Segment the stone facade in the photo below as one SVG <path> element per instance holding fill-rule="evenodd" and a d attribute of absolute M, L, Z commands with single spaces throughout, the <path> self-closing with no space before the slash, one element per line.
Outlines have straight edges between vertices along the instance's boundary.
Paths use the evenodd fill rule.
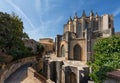
<path fill-rule="evenodd" d="M 114 34 L 113 17 L 113 15 L 105 14 L 101 16 L 99 16 L 96 12 L 96 16 L 91 10 L 90 15 L 91 16 L 86 16 L 85 12 L 84 10 L 81 17 L 76 16 L 78 15 L 76 13 L 73 19 L 70 16 L 70 18 L 66 24 L 64 26 L 64 30 L 63 35 L 57 35 L 57 37 L 55 39 L 55 48 L 56 54 L 52 54 L 51 56 L 46 56 L 44 59 L 44 64 L 43 71 L 46 78 L 51 80 L 55 82 L 56 83 L 88 83 L 89 76 L 88 78 L 89 71 L 89 67 L 86 64 L 86 62 L 90 61 L 91 56 L 92 58 L 93 52 L 93 46 L 97 38 L 109 37 L 110 36 Z"/>
<path fill-rule="evenodd" d="M 88 80 L 89 68 L 85 63 L 83 63 L 80 61 L 66 60 L 65 58 L 61 57 L 54 57 L 55 55 L 53 54 L 51 55 L 49 56 L 51 57 L 47 56 L 49 57 L 45 57 L 44 62 L 43 72 L 45 77 L 48 79 L 49 79 L 55 82 L 56 83 L 88 83 L 87 80 Z"/>
<path fill-rule="evenodd" d="M 98 16 L 97 12 L 95 16 L 91 10 L 90 16 L 86 16 L 85 11 L 83 11 L 83 13 L 81 17 L 79 19 L 76 13 L 73 20 L 70 16 L 70 19 L 69 20 L 64 26 L 64 31 L 63 35 L 57 35 L 56 40 L 56 52 L 58 57 L 64 57 L 68 59 L 69 60 L 76 60 L 85 61 L 85 62 L 90 60 L 90 56 L 91 57 L 93 52 L 92 51 L 93 45 L 96 39 L 99 38 L 104 37 L 108 37 L 112 35 L 113 34 L 114 34 L 113 17 L 113 15 L 109 15 L 107 14 L 100 16 Z M 80 50 L 75 50 L 78 49 Z"/>
<path fill-rule="evenodd" d="M 55 48 L 54 49 L 54 44 L 53 39 L 49 38 L 43 38 L 39 40 L 39 43 L 44 46 L 45 50 L 45 54 L 52 53 L 53 52 Z"/>
<path fill-rule="evenodd" d="M 24 45 L 27 47 L 32 48 L 32 52 L 36 53 L 37 49 L 36 51 L 37 45 L 39 45 L 39 42 L 36 41 L 32 39 L 24 39 L 26 40 L 22 40 L 24 41 Z"/>

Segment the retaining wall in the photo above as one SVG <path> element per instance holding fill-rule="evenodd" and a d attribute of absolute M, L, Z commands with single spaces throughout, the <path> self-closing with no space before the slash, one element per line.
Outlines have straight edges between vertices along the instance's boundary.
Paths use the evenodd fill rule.
<path fill-rule="evenodd" d="M 4 83 L 5 80 L 14 72 L 23 65 L 31 62 L 34 63 L 36 61 L 36 57 L 35 56 L 33 57 L 29 57 L 21 59 L 18 60 L 11 63 L 7 65 L 2 69 L 0 71 L 0 83 Z"/>

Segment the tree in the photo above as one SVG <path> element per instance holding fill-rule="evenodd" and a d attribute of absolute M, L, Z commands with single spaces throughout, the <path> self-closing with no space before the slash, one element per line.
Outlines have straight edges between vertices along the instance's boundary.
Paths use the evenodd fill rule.
<path fill-rule="evenodd" d="M 29 39 L 29 35 L 28 37 L 27 33 L 24 32 L 23 35 L 23 39 Z"/>
<path fill-rule="evenodd" d="M 42 53 L 43 53 L 45 49 L 44 49 L 43 45 L 39 44 L 36 46 L 37 53 L 39 57 L 42 57 Z"/>
<path fill-rule="evenodd" d="M 106 38 L 98 39 L 94 46 L 94 54 L 92 58 L 92 62 L 91 60 L 90 64 L 93 70 L 91 74 L 90 73 L 90 77 L 96 82 L 94 83 L 103 83 L 103 82 L 106 78 L 106 73 L 116 69 L 119 69 L 120 67 L 120 36 L 111 36 L 113 37 Z"/>
<path fill-rule="evenodd" d="M 6 51 L 3 51 L 7 54 L 11 55 L 15 58 L 21 58 L 25 53 L 26 47 L 25 49 L 24 43 L 22 39 L 28 37 L 28 36 L 27 34 L 23 32 L 23 23 L 20 18 L 13 13 L 14 14 L 10 14 L 12 15 L 6 13 L 0 12 L 0 49 L 4 49 Z"/>

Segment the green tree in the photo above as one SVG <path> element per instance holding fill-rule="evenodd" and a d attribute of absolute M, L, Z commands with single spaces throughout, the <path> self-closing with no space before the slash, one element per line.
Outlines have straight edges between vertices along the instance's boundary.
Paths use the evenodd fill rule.
<path fill-rule="evenodd" d="M 6 13 L 0 12 L 0 49 L 4 49 L 6 54 L 12 55 L 14 58 L 22 58 L 22 55 L 26 54 L 25 53 L 26 47 L 25 49 L 24 43 L 22 39 L 27 38 L 28 38 L 28 35 L 27 34 L 23 32 L 23 23 L 20 18 L 13 13 L 14 14 L 10 14 L 12 15 Z"/>
<path fill-rule="evenodd" d="M 113 37 L 106 38 L 98 39 L 94 46 L 94 54 L 92 58 L 92 62 L 91 60 L 90 64 L 93 70 L 91 74 L 90 73 L 90 77 L 96 82 L 94 83 L 103 83 L 103 82 L 106 78 L 106 76 L 107 78 L 106 73 L 116 69 L 119 69 L 120 67 L 120 36 L 111 36 Z"/>
<path fill-rule="evenodd" d="M 27 33 L 24 32 L 23 35 L 23 39 L 29 39 L 29 35 L 28 37 Z"/>
<path fill-rule="evenodd" d="M 42 55 L 45 49 L 44 49 L 43 45 L 39 44 L 36 46 L 37 55 L 40 57 L 42 57 Z"/>

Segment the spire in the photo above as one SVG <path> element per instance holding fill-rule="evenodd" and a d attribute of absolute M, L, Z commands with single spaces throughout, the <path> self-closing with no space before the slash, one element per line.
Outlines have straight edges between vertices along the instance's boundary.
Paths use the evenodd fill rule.
<path fill-rule="evenodd" d="M 83 10 L 82 17 L 86 16 L 85 10 Z"/>
<path fill-rule="evenodd" d="M 96 17 L 99 17 L 98 13 L 96 11 Z"/>
<path fill-rule="evenodd" d="M 69 21 L 72 21 L 72 19 L 70 15 Z"/>
<path fill-rule="evenodd" d="M 91 9 L 90 16 L 94 16 L 94 14 L 92 10 Z"/>
<path fill-rule="evenodd" d="M 79 18 L 77 16 L 77 12 L 75 12 L 74 20 L 75 18 Z"/>

